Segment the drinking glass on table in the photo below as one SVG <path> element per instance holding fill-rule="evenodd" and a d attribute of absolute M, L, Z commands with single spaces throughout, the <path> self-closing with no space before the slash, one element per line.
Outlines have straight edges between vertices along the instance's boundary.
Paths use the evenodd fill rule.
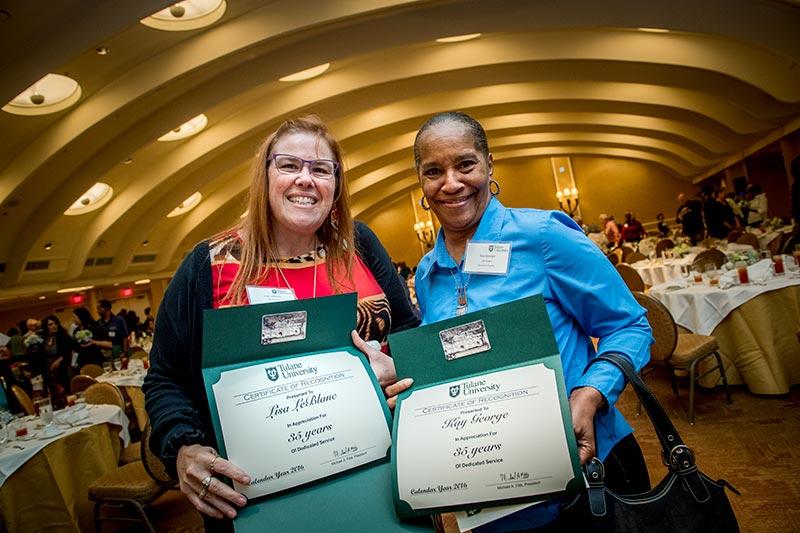
<path fill-rule="evenodd" d="M 4 421 L 0 420 L 0 445 L 4 444 L 8 441 L 9 437 L 9 431 L 7 423 Z"/>
<path fill-rule="evenodd" d="M 113 366 L 114 370 L 118 371 L 121 370 L 122 366 L 122 363 L 120 358 L 117 358 L 113 360 Z"/>
<path fill-rule="evenodd" d="M 37 399 L 35 403 L 38 408 L 39 416 L 44 424 L 48 425 L 52 424 L 54 416 L 53 413 L 53 409 L 51 401 L 49 397 Z"/>
<path fill-rule="evenodd" d="M 783 259 L 782 255 L 779 254 L 772 257 L 773 262 L 773 266 L 775 275 L 783 275 L 785 272 Z"/>
<path fill-rule="evenodd" d="M 111 373 L 113 370 L 113 365 L 111 361 L 107 360 L 103 362 L 103 367 L 104 373 Z"/>
<path fill-rule="evenodd" d="M 735 264 L 735 268 L 736 268 L 739 281 L 740 284 L 749 284 L 749 277 L 747 265 L 746 261 L 737 261 Z"/>
<path fill-rule="evenodd" d="M 710 287 L 717 287 L 719 283 L 719 273 L 715 264 L 706 264 L 704 268 L 706 277 Z"/>

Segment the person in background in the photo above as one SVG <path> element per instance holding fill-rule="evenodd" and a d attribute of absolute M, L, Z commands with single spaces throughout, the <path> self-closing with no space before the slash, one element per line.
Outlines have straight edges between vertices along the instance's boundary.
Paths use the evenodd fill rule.
<path fill-rule="evenodd" d="M 613 215 L 605 214 L 601 214 L 599 218 L 606 241 L 607 248 L 613 248 L 619 245 L 621 241 L 621 234 L 617 225 L 614 220 Z"/>
<path fill-rule="evenodd" d="M 794 221 L 796 230 L 800 229 L 800 156 L 796 156 L 792 161 L 790 167 L 790 172 L 793 178 L 793 183 L 791 189 L 791 211 Z"/>
<path fill-rule="evenodd" d="M 670 236 L 670 230 L 669 225 L 665 222 L 665 218 L 663 212 L 659 212 L 657 215 L 657 229 L 659 237 L 666 238 Z"/>
<path fill-rule="evenodd" d="M 725 203 L 719 201 L 717 197 L 718 195 L 710 185 L 705 185 L 701 190 L 701 194 L 704 200 L 703 209 L 703 213 L 708 236 L 717 239 L 724 239 L 735 226 L 735 217 L 731 208 Z"/>
<path fill-rule="evenodd" d="M 640 221 L 637 220 L 632 212 L 626 212 L 625 217 L 625 221 L 620 231 L 621 235 L 621 241 L 629 243 L 638 242 L 647 234 L 643 226 Z"/>
<path fill-rule="evenodd" d="M 97 312 L 99 316 L 97 323 L 97 335 L 94 340 L 95 345 L 104 350 L 110 350 L 109 355 L 113 357 L 128 349 L 128 330 L 124 319 L 112 313 L 112 305 L 110 301 L 106 299 L 102 299 L 97 304 Z"/>
<path fill-rule="evenodd" d="M 586 370 L 587 364 L 597 355 L 590 337 L 599 338 L 598 353 L 612 352 L 625 356 L 637 370 L 647 364 L 652 337 L 645 313 L 610 263 L 567 214 L 557 211 L 505 208 L 496 198 L 500 187 L 493 179 L 493 161 L 483 127 L 473 118 L 457 111 L 434 115 L 419 129 L 414 144 L 415 165 L 426 202 L 442 224 L 434 248 L 420 260 L 416 278 L 417 297 L 425 325 L 529 296 L 542 294 L 562 360 L 573 426 L 581 464 L 596 456 L 605 462 L 606 485 L 617 493 L 634 494 L 650 489 L 645 460 L 629 426 L 614 405 L 625 386 L 624 376 L 614 367 L 601 361 Z M 511 251 L 506 275 L 484 275 L 462 272 L 468 241 L 509 242 Z M 562 531 L 557 523 L 561 501 L 556 499 L 531 507 L 479 529 L 490 530 Z M 406 378 L 386 388 L 387 395 L 395 395 L 412 385 Z"/>
<path fill-rule="evenodd" d="M 78 355 L 74 366 L 78 369 L 87 364 L 94 364 L 102 366 L 105 359 L 100 347 L 95 340 L 95 336 L 102 336 L 102 332 L 93 318 L 89 310 L 85 307 L 79 307 L 73 310 L 73 322 L 76 326 L 73 332 L 73 338 L 76 344 Z"/>
<path fill-rule="evenodd" d="M 768 218 L 768 201 L 766 195 L 763 191 L 761 185 L 757 184 L 750 184 L 747 189 L 747 195 L 749 211 L 747 221 L 747 225 L 753 227 L 758 227 Z"/>
<path fill-rule="evenodd" d="M 703 219 L 703 202 L 699 199 L 688 199 L 684 193 L 679 193 L 678 198 L 679 206 L 676 213 L 676 223 L 681 225 L 684 236 L 688 237 L 693 245 L 700 241 L 704 237 L 705 229 Z"/>
<path fill-rule="evenodd" d="M 68 389 L 69 375 L 68 371 L 71 363 L 74 343 L 56 315 L 49 315 L 44 320 L 43 336 L 44 340 L 43 347 L 45 366 L 46 383 L 50 391 L 54 407 L 61 408 L 66 405 L 66 393 Z"/>
<path fill-rule="evenodd" d="M 13 361 L 19 361 L 23 359 L 25 355 L 24 339 L 18 328 L 14 327 L 9 330 L 7 334 L 10 338 L 10 339 L 7 345 Z"/>

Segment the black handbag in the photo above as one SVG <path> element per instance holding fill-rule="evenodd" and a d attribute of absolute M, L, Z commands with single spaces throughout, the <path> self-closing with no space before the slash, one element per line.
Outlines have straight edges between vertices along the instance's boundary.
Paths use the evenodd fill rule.
<path fill-rule="evenodd" d="M 624 373 L 651 420 L 662 448 L 662 461 L 668 469 L 668 474 L 656 487 L 645 493 L 621 496 L 614 493 L 605 486 L 603 464 L 596 457 L 584 466 L 589 489 L 562 512 L 563 524 L 599 532 L 695 532 L 710 533 L 739 531 L 738 524 L 725 491 L 726 487 L 739 494 L 726 480 L 714 481 L 698 470 L 693 451 L 684 444 L 664 409 L 627 360 L 617 354 L 603 354 L 591 362 L 605 361 L 615 365 Z"/>

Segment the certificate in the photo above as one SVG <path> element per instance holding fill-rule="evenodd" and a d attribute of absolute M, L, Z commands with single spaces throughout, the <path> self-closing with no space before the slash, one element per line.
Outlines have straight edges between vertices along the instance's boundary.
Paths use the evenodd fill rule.
<path fill-rule="evenodd" d="M 397 465 L 399 498 L 415 509 L 437 508 L 499 500 L 522 498 L 563 491 L 574 476 L 560 409 L 555 372 L 542 364 L 533 364 L 442 384 L 416 391 L 404 399 L 399 424 L 403 429 L 398 438 Z"/>
<path fill-rule="evenodd" d="M 235 483 L 235 488 L 250 498 L 271 494 L 385 458 L 391 444 L 391 438 L 382 407 L 369 376 L 359 357 L 343 351 L 333 352 L 278 360 L 223 372 L 213 390 L 229 460 L 246 471 L 253 479 L 249 487 Z"/>
<path fill-rule="evenodd" d="M 567 399 L 560 357 L 543 299 L 537 295 L 392 335 L 389 340 L 398 376 L 415 378 L 412 388 L 399 396 L 395 412 L 392 455 L 395 508 L 400 517 L 523 503 L 545 500 L 579 488 L 580 467 Z M 520 323 L 524 328 L 508 327 Z"/>

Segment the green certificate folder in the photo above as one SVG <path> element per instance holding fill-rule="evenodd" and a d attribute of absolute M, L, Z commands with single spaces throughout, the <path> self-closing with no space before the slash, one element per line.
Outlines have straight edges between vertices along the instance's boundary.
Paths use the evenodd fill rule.
<path fill-rule="evenodd" d="M 393 510 L 391 495 L 391 469 L 388 460 L 390 414 L 383 394 L 365 357 L 352 344 L 350 333 L 356 326 L 356 294 L 346 294 L 328 297 L 212 310 L 204 312 L 203 373 L 218 448 L 221 454 L 244 467 L 253 480 L 250 486 L 235 486 L 251 498 L 234 522 L 236 532 L 271 531 L 418 531 L 418 526 L 400 523 Z"/>
<path fill-rule="evenodd" d="M 394 418 L 392 455 L 394 503 L 400 517 L 544 500 L 579 488 L 582 479 L 559 353 L 542 297 L 537 295 L 393 335 L 389 340 L 398 376 L 415 378 L 413 387 L 399 396 Z"/>

